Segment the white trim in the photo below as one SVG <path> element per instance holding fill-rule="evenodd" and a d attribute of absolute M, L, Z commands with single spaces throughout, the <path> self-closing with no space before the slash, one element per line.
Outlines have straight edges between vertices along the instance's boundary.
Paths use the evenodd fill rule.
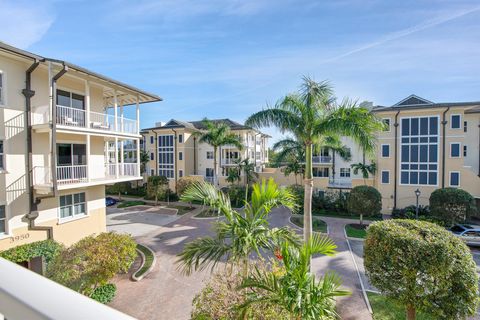
<path fill-rule="evenodd" d="M 456 158 L 461 158 L 462 154 L 463 154 L 462 143 L 458 142 L 450 142 L 449 144 L 450 148 L 449 153 L 449 158 L 453 158 L 458 159 Z M 455 144 L 459 146 L 458 150 L 459 155 L 457 156 L 452 156 L 452 145 L 454 145 Z"/>
<path fill-rule="evenodd" d="M 392 122 L 392 118 L 390 117 L 386 117 L 381 119 L 383 123 L 385 119 L 386 120 L 389 120 L 388 130 L 382 130 L 382 132 L 388 133 L 386 132 L 391 132 Z"/>
<path fill-rule="evenodd" d="M 10 236 L 9 229 L 9 217 L 7 208 L 8 208 L 7 204 L 3 202 L 1 202 L 0 205 L 0 207 L 3 206 L 6 208 L 4 210 L 5 218 L 2 218 L 5 224 L 5 232 L 0 232 L 0 237 L 6 237 Z"/>
<path fill-rule="evenodd" d="M 460 128 L 463 132 L 463 126 L 462 115 L 460 114 L 451 114 L 450 117 L 450 129 L 455 130 L 460 130 Z M 454 128 L 452 127 L 453 123 L 453 122 L 452 118 L 455 116 L 459 116 L 459 126 L 458 128 Z"/>
<path fill-rule="evenodd" d="M 7 104 L 7 75 L 5 71 L 0 69 L 0 74 L 2 77 L 2 84 L 1 88 L 2 96 L 0 96 L 0 107 L 5 107 Z"/>
<path fill-rule="evenodd" d="M 381 144 L 381 158 L 388 158 L 392 157 L 389 155 L 391 155 L 390 148 L 390 144 Z M 388 156 L 384 156 L 383 153 L 383 148 L 384 146 L 388 146 Z"/>
<path fill-rule="evenodd" d="M 83 191 L 72 193 L 66 193 L 58 196 L 58 203 L 57 214 L 58 220 L 57 224 L 61 224 L 72 221 L 80 219 L 89 216 L 88 211 L 88 195 L 87 190 L 83 190 Z M 68 196 L 72 197 L 72 204 L 70 205 L 72 208 L 72 215 L 67 217 L 61 217 L 60 210 L 61 210 L 60 199 L 63 195 L 63 197 Z M 83 193 L 85 198 L 83 202 L 78 203 L 80 204 L 84 204 L 85 208 L 84 213 L 75 215 L 74 210 L 75 203 L 74 200 L 74 195 L 79 194 L 80 194 Z"/>
<path fill-rule="evenodd" d="M 449 186 L 452 187 L 456 187 L 456 188 L 460 187 L 461 183 L 461 172 L 459 171 L 449 171 Z M 457 173 L 458 175 L 458 185 L 452 185 L 451 182 L 452 178 L 451 180 L 451 174 L 453 173 Z"/>
<path fill-rule="evenodd" d="M 381 170 L 380 173 L 380 183 L 385 185 L 389 185 L 391 180 L 391 174 L 390 170 Z M 388 183 L 383 182 L 383 172 L 388 172 Z"/>

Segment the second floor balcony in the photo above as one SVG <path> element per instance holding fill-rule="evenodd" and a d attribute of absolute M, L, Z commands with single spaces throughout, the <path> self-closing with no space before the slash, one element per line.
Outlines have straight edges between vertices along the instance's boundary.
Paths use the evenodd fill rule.
<path fill-rule="evenodd" d="M 55 120 L 57 127 L 61 128 L 87 130 L 85 129 L 114 133 L 139 135 L 139 130 L 138 125 L 136 120 L 110 114 L 91 111 L 87 112 L 86 110 L 67 106 L 57 105 L 55 108 L 56 113 Z M 32 124 L 34 127 L 51 123 L 51 116 L 49 106 L 40 106 L 32 108 Z"/>
<path fill-rule="evenodd" d="M 328 164 L 332 163 L 332 157 L 330 156 L 313 156 L 312 159 L 312 163 L 315 164 Z"/>

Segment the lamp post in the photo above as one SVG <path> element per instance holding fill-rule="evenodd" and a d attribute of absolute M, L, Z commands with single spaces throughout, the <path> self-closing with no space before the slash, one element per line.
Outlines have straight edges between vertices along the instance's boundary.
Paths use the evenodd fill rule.
<path fill-rule="evenodd" d="M 417 188 L 415 191 L 416 199 L 416 220 L 418 220 L 419 208 L 419 196 L 421 195 L 421 191 Z"/>

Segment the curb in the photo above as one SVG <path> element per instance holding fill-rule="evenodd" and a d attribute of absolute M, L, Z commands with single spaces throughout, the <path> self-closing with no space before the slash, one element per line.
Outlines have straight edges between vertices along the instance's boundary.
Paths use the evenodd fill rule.
<path fill-rule="evenodd" d="M 288 220 L 289 223 L 295 227 L 301 230 L 303 230 L 303 227 L 301 227 L 295 224 L 291 221 L 291 218 L 295 216 L 302 217 L 304 216 L 302 215 L 297 215 L 291 214 Z M 315 231 L 312 230 L 312 232 L 316 233 L 329 235 L 329 227 L 328 223 L 320 218 L 318 219 L 321 220 L 326 224 L 327 228 L 327 229 L 326 233 Z M 313 223 L 314 218 L 312 215 L 312 221 Z"/>
<path fill-rule="evenodd" d="M 345 225 L 344 228 L 344 233 L 345 237 L 349 250 L 350 254 L 356 270 L 360 283 L 363 296 L 369 312 L 373 315 L 373 311 L 370 304 L 368 297 L 366 293 L 365 287 L 362 280 L 358 266 L 356 262 L 350 245 L 349 238 L 348 239 L 345 229 Z"/>
<path fill-rule="evenodd" d="M 141 280 L 152 271 L 156 264 L 156 260 L 157 260 L 156 256 L 153 250 L 147 246 L 142 244 L 141 245 L 151 252 L 153 256 L 153 260 L 151 265 L 143 274 L 139 276 L 135 276 L 137 272 L 143 268 L 144 264 L 145 264 L 146 258 L 143 252 L 137 248 L 137 252 L 139 252 L 142 259 L 142 262 L 138 269 L 133 273 L 132 274 L 131 279 L 134 281 L 139 281 Z"/>

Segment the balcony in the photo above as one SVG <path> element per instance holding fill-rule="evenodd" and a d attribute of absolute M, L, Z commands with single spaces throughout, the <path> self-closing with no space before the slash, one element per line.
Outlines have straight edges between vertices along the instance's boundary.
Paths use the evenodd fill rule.
<path fill-rule="evenodd" d="M 240 160 L 240 158 L 222 158 L 221 161 L 221 165 L 237 165 Z"/>
<path fill-rule="evenodd" d="M 328 184 L 328 187 L 331 188 L 344 189 L 348 189 L 352 188 L 352 179 L 350 178 L 336 178 L 334 179 L 330 177 Z"/>
<path fill-rule="evenodd" d="M 84 185 L 92 185 L 134 180 L 140 178 L 137 163 L 120 163 L 118 164 L 106 164 L 102 166 L 91 166 L 89 171 L 88 165 L 74 165 L 56 166 L 56 172 L 57 185 L 59 190 L 83 186 Z M 42 191 L 49 192 L 53 185 L 53 181 L 50 167 L 42 166 L 35 166 L 33 169 L 33 178 L 34 186 L 37 190 Z"/>
<path fill-rule="evenodd" d="M 56 107 L 56 125 L 62 128 L 70 128 L 84 130 L 88 129 L 89 130 L 101 131 L 110 133 L 131 134 L 138 135 L 139 133 L 136 120 L 124 118 L 120 116 L 114 117 L 116 116 L 106 113 L 102 113 L 90 111 L 88 115 L 86 110 L 58 105 Z M 35 127 L 51 123 L 51 117 L 48 106 L 40 106 L 32 109 L 32 125 Z"/>
<path fill-rule="evenodd" d="M 315 164 L 331 164 L 332 162 L 332 157 L 330 156 L 313 156 L 312 159 L 312 163 Z"/>

